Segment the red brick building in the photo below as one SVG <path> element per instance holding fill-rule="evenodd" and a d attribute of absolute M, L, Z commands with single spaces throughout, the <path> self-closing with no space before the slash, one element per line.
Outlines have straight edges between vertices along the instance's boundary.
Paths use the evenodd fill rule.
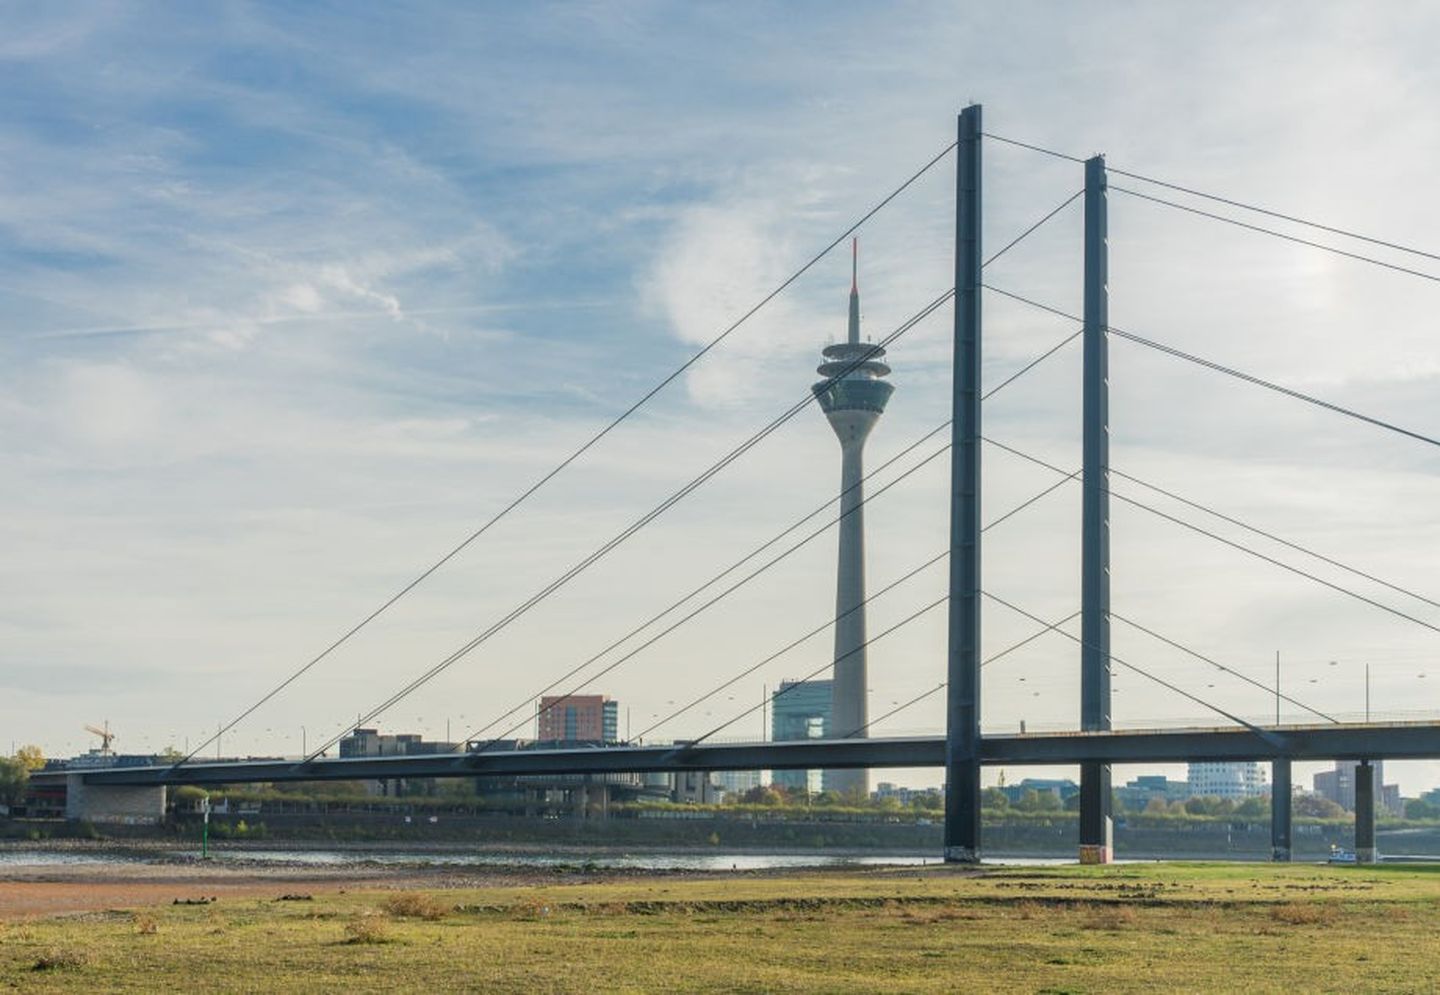
<path fill-rule="evenodd" d="M 613 743 L 618 741 L 618 702 L 602 695 L 570 695 L 566 696 L 545 696 L 541 698 L 537 726 L 537 739 L 544 741 L 556 741 Z"/>

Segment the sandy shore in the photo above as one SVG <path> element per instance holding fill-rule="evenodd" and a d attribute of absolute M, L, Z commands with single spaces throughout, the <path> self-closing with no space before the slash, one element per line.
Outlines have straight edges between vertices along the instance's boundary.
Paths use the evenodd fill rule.
<path fill-rule="evenodd" d="M 0 868 L 0 920 L 132 908 L 208 898 L 276 898 L 288 894 L 315 894 L 365 890 L 514 886 L 555 882 L 555 873 L 531 870 L 499 870 L 445 867 L 398 867 L 354 866 L 318 867 L 286 865 L 163 863 L 44 865 L 18 865 Z M 591 875 L 567 877 L 567 881 L 590 880 Z"/>

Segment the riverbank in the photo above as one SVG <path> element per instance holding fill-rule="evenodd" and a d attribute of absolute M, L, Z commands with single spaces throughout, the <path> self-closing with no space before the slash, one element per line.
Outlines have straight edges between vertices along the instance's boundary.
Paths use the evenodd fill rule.
<path fill-rule="evenodd" d="M 549 852 L 560 848 L 662 851 L 732 851 L 933 855 L 943 850 L 942 827 L 935 824 L 852 823 L 794 818 L 778 821 L 697 813 L 696 818 L 554 819 L 512 816 L 438 815 L 435 822 L 392 814 L 303 815 L 262 813 L 217 817 L 211 822 L 212 840 L 234 845 L 298 848 L 348 845 L 418 847 L 446 844 L 490 850 L 510 847 Z M 1114 835 L 1116 855 L 1127 859 L 1199 859 L 1270 860 L 1271 846 L 1269 821 L 1227 821 L 1178 820 L 1155 825 L 1118 821 Z M 92 825 L 60 822 L 0 822 L 0 835 L 21 843 L 56 838 L 106 837 L 115 842 L 166 841 L 199 848 L 201 826 L 189 818 L 155 826 Z M 987 822 L 983 829 L 986 852 L 1000 856 L 1069 857 L 1078 851 L 1078 825 L 1072 817 L 1056 817 L 1053 821 L 1030 819 L 1012 822 Z M 1333 846 L 1354 849 L 1353 824 L 1296 824 L 1292 837 L 1295 859 L 1323 859 Z M 1376 833 L 1381 852 L 1417 856 L 1440 854 L 1440 827 L 1382 827 Z"/>
<path fill-rule="evenodd" d="M 267 876 L 258 891 L 243 878 L 223 878 L 238 887 L 203 905 L 119 902 L 89 912 L 0 923 L 0 983 L 29 990 L 142 992 L 197 987 L 218 991 L 774 991 L 882 992 L 1003 991 L 1420 991 L 1440 989 L 1440 872 L 1435 868 L 1344 868 L 1317 866 L 1150 864 L 1105 867 L 955 869 L 946 867 L 710 875 L 618 875 L 455 878 L 396 872 L 345 884 L 328 877 Z M 192 887 L 204 898 L 217 879 L 196 880 L 167 866 L 147 869 L 169 890 Z"/>
<path fill-rule="evenodd" d="M 393 866 L 344 864 L 324 866 L 277 862 L 273 863 L 202 861 L 152 853 L 149 860 L 121 863 L 41 863 L 0 866 L 0 919 L 19 919 L 152 906 L 203 905 L 244 900 L 277 901 L 298 896 L 318 896 L 417 889 L 444 890 L 498 887 L 530 887 L 553 883 L 559 877 L 581 882 L 603 879 L 620 880 L 630 875 L 624 871 L 587 872 L 580 868 L 563 871 L 512 866 L 464 868 L 447 865 L 402 864 Z M 665 872 L 646 872 L 646 877 L 673 877 Z"/>
<path fill-rule="evenodd" d="M 643 852 L 574 847 L 543 851 L 522 847 L 475 848 L 443 843 L 415 846 L 356 844 L 328 847 L 318 844 L 275 850 L 256 845 L 225 844 L 203 861 L 193 847 L 166 841 L 130 841 L 121 845 L 95 841 L 67 840 L 0 848 L 0 919 L 101 910 L 159 903 L 200 901 L 209 898 L 275 897 L 298 890 L 320 895 L 370 889 L 513 887 L 570 882 L 803 872 L 818 865 L 854 866 L 861 862 L 938 863 L 933 857 L 801 852 L 783 854 L 697 853 L 684 848 Z"/>

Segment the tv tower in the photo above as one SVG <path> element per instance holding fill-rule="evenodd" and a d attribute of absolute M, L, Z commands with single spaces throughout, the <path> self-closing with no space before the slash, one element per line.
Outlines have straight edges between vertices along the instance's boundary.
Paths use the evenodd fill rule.
<path fill-rule="evenodd" d="M 852 285 L 850 293 L 847 341 L 823 348 L 824 361 L 816 370 L 825 380 L 811 387 L 840 442 L 842 454 L 842 487 L 837 582 L 834 667 L 830 724 L 825 738 L 865 737 L 868 720 L 866 642 L 864 525 L 863 512 L 863 450 L 866 439 L 883 411 L 895 387 L 882 379 L 892 371 L 882 360 L 885 349 L 859 341 L 858 239 L 852 242 Z M 868 770 L 831 770 L 825 773 L 825 789 L 847 791 L 855 789 L 868 796 Z"/>

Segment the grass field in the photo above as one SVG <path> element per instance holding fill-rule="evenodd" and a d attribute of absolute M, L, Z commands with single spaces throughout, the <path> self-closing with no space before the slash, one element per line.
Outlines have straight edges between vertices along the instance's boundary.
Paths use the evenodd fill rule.
<path fill-rule="evenodd" d="M 191 991 L 825 991 L 829 992 L 1440 991 L 1440 868 L 1172 864 L 996 869 L 974 876 L 935 868 L 677 879 L 661 877 L 465 890 L 355 892 L 296 900 L 247 898 L 0 924 L 0 987 L 27 991 L 124 992 Z"/>

